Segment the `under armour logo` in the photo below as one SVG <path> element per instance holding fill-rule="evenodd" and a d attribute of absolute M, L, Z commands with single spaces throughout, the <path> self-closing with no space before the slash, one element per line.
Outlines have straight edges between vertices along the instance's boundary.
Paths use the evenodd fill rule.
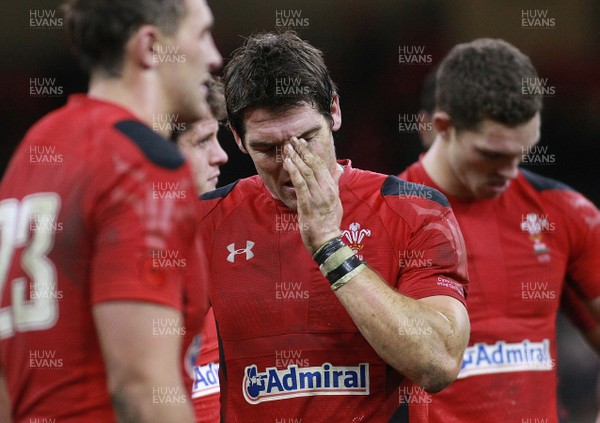
<path fill-rule="evenodd" d="M 251 251 L 255 243 L 247 239 L 246 244 L 246 248 L 236 249 L 234 243 L 228 244 L 227 249 L 230 253 L 227 258 L 227 261 L 231 262 L 235 262 L 235 257 L 236 255 L 245 253 L 246 257 L 246 261 L 254 257 L 254 253 Z"/>

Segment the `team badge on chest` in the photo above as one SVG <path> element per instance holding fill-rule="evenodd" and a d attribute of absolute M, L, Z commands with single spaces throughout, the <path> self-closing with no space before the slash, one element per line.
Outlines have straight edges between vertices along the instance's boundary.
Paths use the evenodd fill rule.
<path fill-rule="evenodd" d="M 352 222 L 347 230 L 342 230 L 342 234 L 345 239 L 348 243 L 349 247 L 354 251 L 359 260 L 363 261 L 363 256 L 359 252 L 363 249 L 364 245 L 363 241 L 365 237 L 371 237 L 371 229 L 361 229 L 361 225 L 356 222 Z"/>
<path fill-rule="evenodd" d="M 533 251 L 541 262 L 546 262 L 550 261 L 550 249 L 544 241 L 544 234 L 554 230 L 554 223 L 549 223 L 546 216 L 533 213 L 522 215 L 522 220 L 520 226 L 521 231 L 528 233 L 530 238 L 533 243 Z"/>

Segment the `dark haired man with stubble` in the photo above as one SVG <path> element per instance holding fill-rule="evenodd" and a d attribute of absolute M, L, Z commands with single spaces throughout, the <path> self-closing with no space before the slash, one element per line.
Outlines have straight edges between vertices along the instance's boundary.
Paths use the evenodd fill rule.
<path fill-rule="evenodd" d="M 11 161 L 0 188 L 0 364 L 6 384 L 13 422 L 53 421 L 60 422 L 194 422 L 194 416 L 188 394 L 193 380 L 183 373 L 183 359 L 207 309 L 205 266 L 195 241 L 197 226 L 195 191 L 191 175 L 180 153 L 167 139 L 170 127 L 158 125 L 164 118 L 177 116 L 181 124 L 190 124 L 207 114 L 205 82 L 222 61 L 211 37 L 212 15 L 204 0 L 164 0 L 93 1 L 69 0 L 64 4 L 65 20 L 82 63 L 90 76 L 88 94 L 71 96 L 66 105 L 45 117 L 30 129 Z"/>
<path fill-rule="evenodd" d="M 520 163 L 534 148 L 539 139 L 542 91 L 536 71 L 529 59 L 515 47 L 502 40 L 480 39 L 453 48 L 439 66 L 436 79 L 436 109 L 433 120 L 437 136 L 432 146 L 423 157 L 400 175 L 403 179 L 437 188 L 448 197 L 465 238 L 470 274 L 469 309 L 471 320 L 471 337 L 457 381 L 445 391 L 432 397 L 431 418 L 433 422 L 534 421 L 557 422 L 556 383 L 556 315 L 564 287 L 569 285 L 599 319 L 600 311 L 600 214 L 591 202 L 562 183 L 519 168 Z"/>
<path fill-rule="evenodd" d="M 304 421 L 427 421 L 429 392 L 437 392 L 454 381 L 470 331 L 465 303 L 467 276 L 462 238 L 446 200 L 437 191 L 422 187 L 412 196 L 398 178 L 355 169 L 348 160 L 336 160 L 332 134 L 342 125 L 338 92 L 327 70 L 320 51 L 291 33 L 252 35 L 234 54 L 224 73 L 228 116 L 239 148 L 250 155 L 259 174 L 205 194 L 201 203 L 202 235 L 209 259 L 210 291 L 221 347 L 221 388 L 222 418 L 226 421 L 271 421 L 300 418 Z M 410 265 L 405 261 L 412 250 L 419 250 L 430 265 L 422 269 Z"/>

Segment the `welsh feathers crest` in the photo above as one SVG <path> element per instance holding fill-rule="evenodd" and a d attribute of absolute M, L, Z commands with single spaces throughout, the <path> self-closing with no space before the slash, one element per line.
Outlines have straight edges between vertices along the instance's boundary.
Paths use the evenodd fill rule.
<path fill-rule="evenodd" d="M 342 230 L 342 235 L 347 241 L 349 246 L 354 252 L 361 261 L 363 260 L 363 256 L 360 253 L 364 246 L 363 239 L 371 236 L 371 229 L 361 229 L 361 225 L 356 222 L 352 222 L 347 230 Z"/>

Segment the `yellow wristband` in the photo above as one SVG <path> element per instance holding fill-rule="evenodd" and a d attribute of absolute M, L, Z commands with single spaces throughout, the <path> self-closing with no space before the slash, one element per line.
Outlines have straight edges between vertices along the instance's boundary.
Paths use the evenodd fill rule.
<path fill-rule="evenodd" d="M 361 264 L 331 285 L 331 290 L 336 291 L 347 283 L 348 283 L 350 279 L 362 272 L 366 267 L 365 263 L 361 263 Z"/>
<path fill-rule="evenodd" d="M 333 270 L 334 270 L 354 254 L 351 248 L 347 246 L 342 246 L 344 247 L 338 249 L 325 260 L 324 263 L 319 266 L 321 273 L 325 276 Z"/>

